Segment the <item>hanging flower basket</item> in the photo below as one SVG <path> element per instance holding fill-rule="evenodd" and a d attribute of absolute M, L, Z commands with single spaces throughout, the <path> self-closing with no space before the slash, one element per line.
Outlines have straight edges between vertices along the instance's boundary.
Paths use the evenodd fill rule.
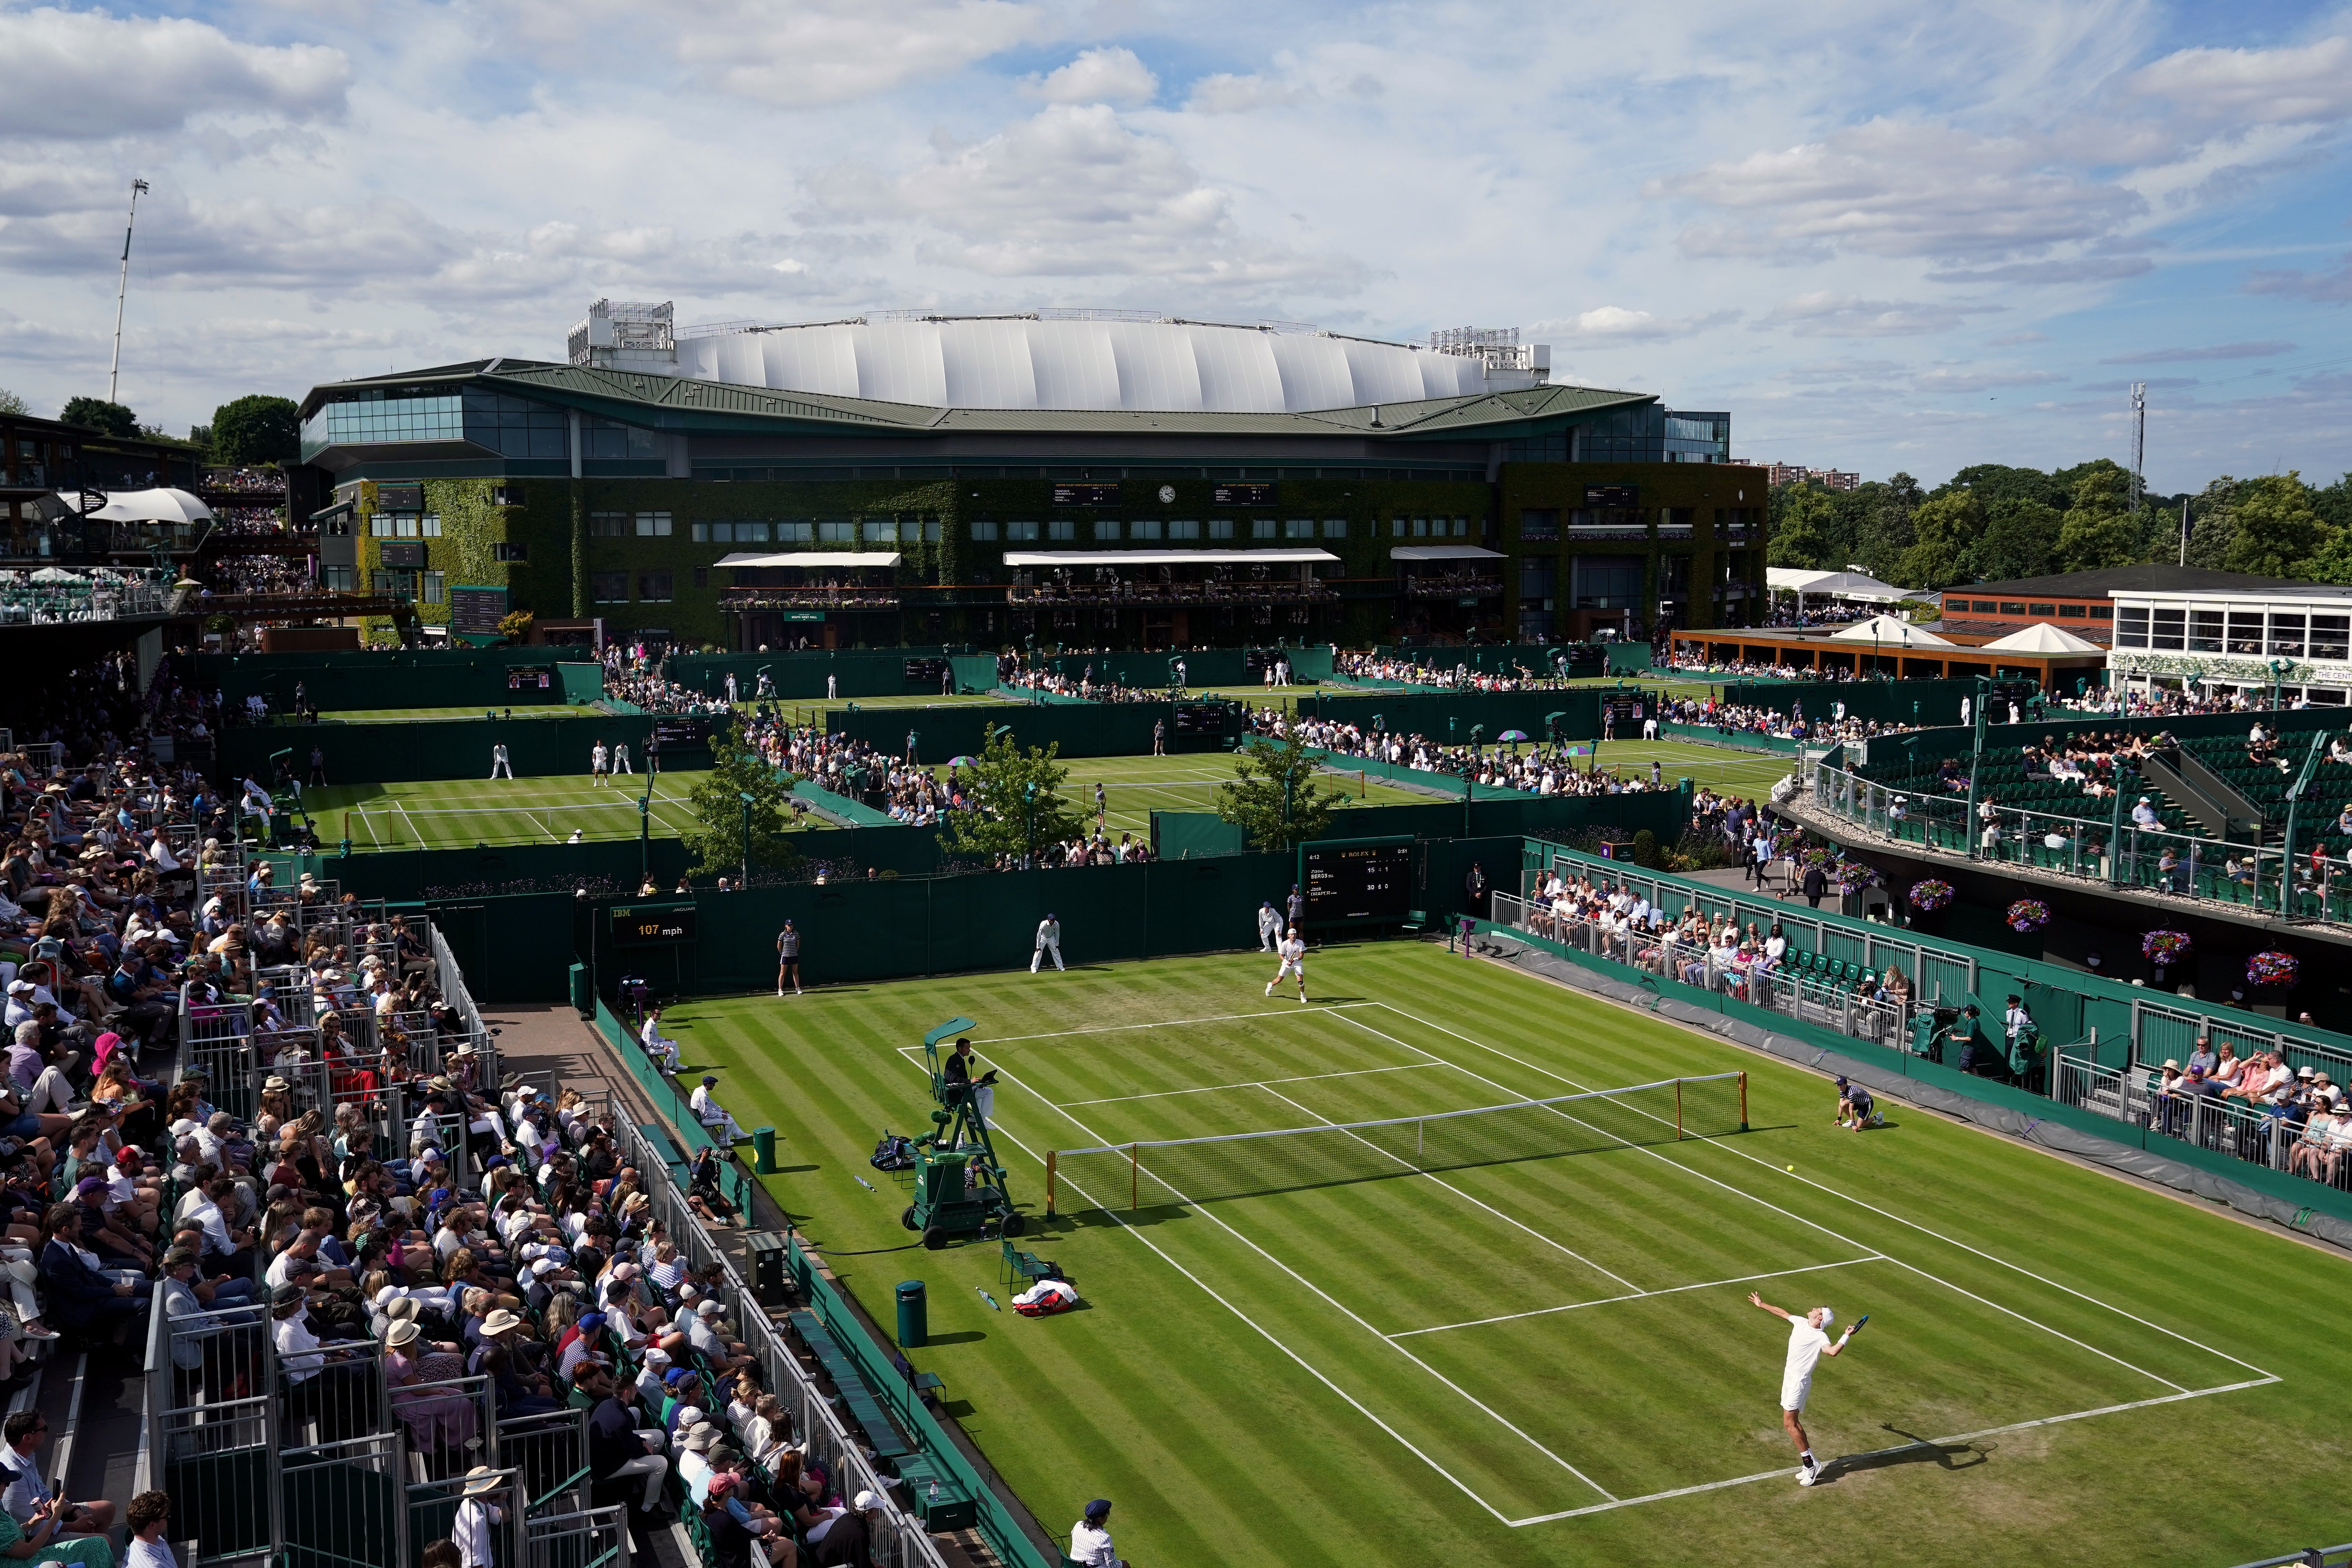
<path fill-rule="evenodd" d="M 1953 901 L 1956 892 L 1953 885 L 1941 879 L 1928 879 L 1914 883 L 1908 891 L 1907 901 L 1915 911 L 1930 912 L 1946 908 Z"/>
<path fill-rule="evenodd" d="M 2012 904 L 2007 910 L 2005 918 L 2011 927 L 2021 933 L 2029 933 L 2040 931 L 2048 924 L 2052 915 L 2048 906 L 2040 900 L 2021 900 Z"/>
<path fill-rule="evenodd" d="M 2143 933 L 2141 942 L 2144 956 L 2152 963 L 2159 967 L 2171 967 L 2185 962 L 2193 950 L 2193 939 L 2188 932 L 2171 930 L 2153 930 Z"/>
<path fill-rule="evenodd" d="M 2299 960 L 2293 955 L 2280 951 L 2271 950 L 2255 953 L 2247 961 L 2246 976 L 2249 984 L 2257 986 L 2284 988 L 2294 984 L 2299 969 Z"/>

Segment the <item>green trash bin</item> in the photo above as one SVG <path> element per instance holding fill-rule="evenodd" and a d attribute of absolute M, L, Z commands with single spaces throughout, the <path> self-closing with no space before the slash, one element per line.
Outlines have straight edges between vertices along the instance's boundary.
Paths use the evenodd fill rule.
<path fill-rule="evenodd" d="M 775 1158 L 776 1135 L 773 1127 L 763 1126 L 753 1129 L 751 1136 L 754 1152 L 753 1170 L 759 1174 L 776 1173 L 779 1169 Z"/>
<path fill-rule="evenodd" d="M 927 1337 L 927 1299 L 925 1283 L 919 1280 L 908 1280 L 897 1285 L 898 1339 L 901 1349 L 919 1348 L 925 1344 Z"/>

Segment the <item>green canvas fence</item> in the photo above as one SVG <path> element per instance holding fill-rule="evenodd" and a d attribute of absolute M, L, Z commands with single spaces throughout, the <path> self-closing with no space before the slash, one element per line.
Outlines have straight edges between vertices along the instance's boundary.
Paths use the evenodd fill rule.
<path fill-rule="evenodd" d="M 1318 644 L 1297 647 L 1276 646 L 1255 650 L 1236 647 L 1178 649 L 1055 655 L 1041 661 L 1075 682 L 1090 668 L 1096 680 L 1151 690 L 1162 689 L 1171 682 L 1172 663 L 1181 658 L 1184 665 L 1188 689 L 1262 683 L 1263 674 L 1251 672 L 1247 661 L 1253 651 L 1288 660 L 1295 681 L 1328 680 L 1333 674 L 1333 656 L 1330 645 Z"/>
<path fill-rule="evenodd" d="M 493 745 L 506 744 L 512 770 L 519 778 L 535 775 L 588 775 L 592 750 L 596 743 L 626 743 L 641 771 L 652 719 L 584 710 L 561 718 L 472 719 L 406 723 L 291 725 L 229 728 L 219 738 L 221 765 L 241 778 L 250 773 L 268 778 L 271 755 L 285 750 L 299 776 L 307 777 L 313 746 L 323 752 L 326 782 L 332 784 L 490 777 Z M 707 749 L 697 747 L 664 758 L 673 767 L 709 766 Z"/>
<path fill-rule="evenodd" d="M 1023 747 L 1057 745 L 1062 757 L 1079 758 L 1150 754 L 1155 725 L 1165 725 L 1170 752 L 1225 751 L 1239 730 L 1239 716 L 1229 716 L 1227 733 L 1177 733 L 1174 707 L 1165 703 L 1050 704 L 1005 703 L 999 705 L 969 704 L 920 710 L 828 708 L 824 721 L 829 732 L 845 734 L 895 755 L 903 754 L 909 731 L 919 735 L 919 757 L 926 763 L 942 763 L 957 755 L 981 753 L 993 727 L 1010 725 L 1015 741 Z"/>
<path fill-rule="evenodd" d="M 551 647 L 509 647 L 382 651 L 356 650 L 194 656 L 193 679 L 201 689 L 217 689 L 228 704 L 239 707 L 249 694 L 259 693 L 278 710 L 290 707 L 298 682 L 306 688 L 305 699 L 323 710 L 430 706 L 500 706 L 563 700 L 563 689 L 509 690 L 508 668 L 584 662 L 582 650 Z"/>
<path fill-rule="evenodd" d="M 1906 679 L 1896 681 L 1864 680 L 1847 682 L 1736 682 L 1722 687 L 1721 701 L 1789 715 L 1800 702 L 1807 721 L 1829 720 L 1843 702 L 1848 717 L 1887 723 L 1938 725 L 1958 723 L 1960 700 L 1976 693 L 1974 680 Z"/>
<path fill-rule="evenodd" d="M 1538 740 L 1550 738 L 1546 716 L 1559 712 L 1559 735 L 1568 739 L 1591 739 L 1601 731 L 1601 691 L 1591 688 L 1517 692 L 1452 692 L 1415 687 L 1408 690 L 1300 698 L 1300 713 L 1369 729 L 1378 726 L 1392 732 L 1424 735 L 1443 744 L 1468 744 L 1473 726 L 1483 726 L 1484 741 L 1491 745 L 1506 731 L 1515 728 Z"/>
<path fill-rule="evenodd" d="M 1538 834 L 1570 834 L 1600 829 L 1620 830 L 1626 840 L 1645 827 L 1663 842 L 1678 839 L 1689 819 L 1690 795 L 1677 790 L 1611 795 L 1540 797 L 1517 795 L 1500 799 L 1479 799 L 1465 807 L 1458 802 L 1346 807 L 1335 816 L 1328 836 L 1351 838 L 1403 836 L 1427 839 L 1477 838 Z M 1151 815 L 1155 832 L 1173 835 L 1154 844 L 1154 853 L 1172 859 L 1168 844 L 1192 848 L 1197 859 L 1202 847 L 1233 839 L 1215 831 L 1229 826 L 1211 814 L 1156 812 Z"/>
<path fill-rule="evenodd" d="M 768 670 L 775 697 L 785 701 L 826 699 L 829 677 L 835 684 L 831 694 L 843 698 L 936 694 L 941 689 L 939 677 L 909 679 L 906 671 L 907 661 L 952 658 L 959 650 L 937 645 L 883 649 L 672 655 L 661 666 L 667 678 L 707 696 L 723 696 L 727 673 L 736 675 L 740 698 L 749 700 L 757 689 L 760 670 Z"/>
<path fill-rule="evenodd" d="M 560 663 L 556 668 L 561 685 L 561 700 L 572 703 L 591 703 L 604 699 L 604 670 L 601 663 Z"/>

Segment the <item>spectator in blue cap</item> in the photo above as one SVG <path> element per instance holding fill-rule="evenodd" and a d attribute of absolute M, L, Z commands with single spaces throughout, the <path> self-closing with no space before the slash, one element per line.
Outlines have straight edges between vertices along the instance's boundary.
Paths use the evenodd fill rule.
<path fill-rule="evenodd" d="M 1068 1557 L 1083 1568 L 1127 1568 L 1126 1563 L 1116 1555 L 1106 1522 L 1112 1505 L 1108 1500 L 1097 1499 L 1087 1503 L 1082 1520 L 1073 1526 Z"/>

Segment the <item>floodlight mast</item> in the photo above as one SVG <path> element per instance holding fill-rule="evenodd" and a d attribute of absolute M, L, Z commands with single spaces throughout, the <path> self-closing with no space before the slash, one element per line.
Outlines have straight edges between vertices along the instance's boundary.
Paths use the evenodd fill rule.
<path fill-rule="evenodd" d="M 127 290 L 127 275 L 135 220 L 136 201 L 139 195 L 150 191 L 150 184 L 142 178 L 133 178 L 118 291 L 118 311 L 110 362 L 108 402 L 116 402 L 121 345 Z"/>

